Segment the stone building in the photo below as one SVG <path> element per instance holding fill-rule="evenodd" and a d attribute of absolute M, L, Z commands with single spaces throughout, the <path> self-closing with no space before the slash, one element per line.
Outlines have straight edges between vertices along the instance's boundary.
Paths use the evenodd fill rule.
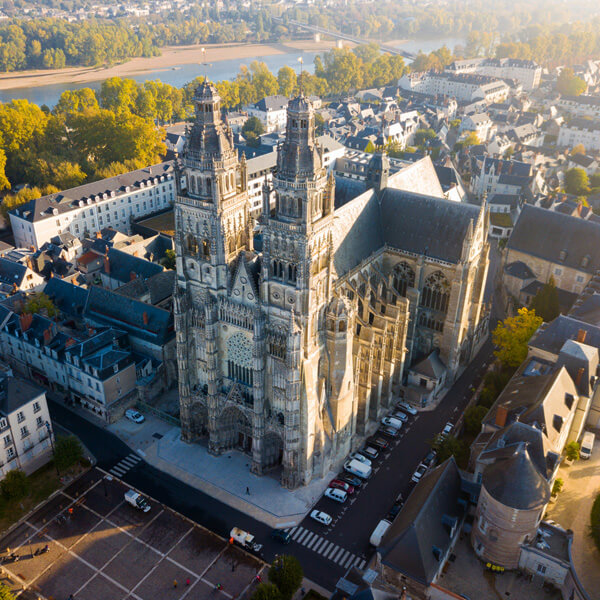
<path fill-rule="evenodd" d="M 216 454 L 236 447 L 252 456 L 251 471 L 260 474 L 280 467 L 282 484 L 293 489 L 335 469 L 391 404 L 393 392 L 402 386 L 406 367 L 436 351 L 451 382 L 471 358 L 488 331 L 483 296 L 488 265 L 487 214 L 481 208 L 390 187 L 388 156 L 375 154 L 366 174 L 366 185 L 356 198 L 337 198 L 334 174 L 328 175 L 323 162 L 323 150 L 315 138 L 314 111 L 310 101 L 301 94 L 288 104 L 285 140 L 280 144 L 272 182 L 265 183 L 263 211 L 259 224 L 254 223 L 249 211 L 246 161 L 234 151 L 232 132 L 221 119 L 220 99 L 214 87 L 205 81 L 195 93 L 196 116 L 176 170 L 179 184 L 175 206 L 177 271 L 174 301 L 183 439 L 192 442 L 207 436 L 209 450 Z M 255 231 L 260 230 L 260 253 L 254 247 Z"/>

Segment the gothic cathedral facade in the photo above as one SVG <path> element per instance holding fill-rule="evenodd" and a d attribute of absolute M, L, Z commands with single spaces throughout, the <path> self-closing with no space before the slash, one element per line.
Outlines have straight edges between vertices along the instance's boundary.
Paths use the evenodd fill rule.
<path fill-rule="evenodd" d="M 314 111 L 303 94 L 289 102 L 285 140 L 280 145 L 272 183 L 265 186 L 262 216 L 257 224 L 250 218 L 245 160 L 238 158 L 231 130 L 221 118 L 220 99 L 213 85 L 205 81 L 195 92 L 195 119 L 188 132 L 186 146 L 177 166 L 176 235 L 177 279 L 174 297 L 182 436 L 188 443 L 206 438 L 210 453 L 219 454 L 237 447 L 251 456 L 251 471 L 260 474 L 279 469 L 282 485 L 293 489 L 335 469 L 388 407 L 401 386 L 407 364 L 435 349 L 453 376 L 470 360 L 484 321 L 483 289 L 487 272 L 487 215 L 476 207 L 459 213 L 456 226 L 446 230 L 453 238 L 444 261 L 434 257 L 435 251 L 419 250 L 419 239 L 402 243 L 403 233 L 385 221 L 402 218 L 398 211 L 414 212 L 417 201 L 433 206 L 432 223 L 450 218 L 445 200 L 407 196 L 386 187 L 386 156 L 377 156 L 370 168 L 370 190 L 338 209 L 335 205 L 335 180 L 323 166 L 323 151 L 315 139 Z M 260 239 L 260 251 L 253 246 Z"/>

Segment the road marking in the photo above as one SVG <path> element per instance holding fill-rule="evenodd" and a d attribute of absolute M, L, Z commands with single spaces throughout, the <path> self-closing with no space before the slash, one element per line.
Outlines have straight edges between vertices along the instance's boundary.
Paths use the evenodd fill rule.
<path fill-rule="evenodd" d="M 339 564 L 342 565 L 347 560 L 350 553 L 350 551 L 348 550 L 346 550 L 340 555 L 339 560 Z"/>
<path fill-rule="evenodd" d="M 365 566 L 367 562 L 359 557 L 358 557 L 354 565 L 358 565 L 358 568 L 362 570 Z"/>
<path fill-rule="evenodd" d="M 323 539 L 319 537 L 321 536 L 315 535 L 314 539 L 307 545 L 307 549 L 311 549 L 315 542 L 319 542 Z"/>
<path fill-rule="evenodd" d="M 346 560 L 344 566 L 344 568 L 346 568 L 350 566 L 353 562 L 355 558 L 355 556 L 354 554 L 350 554 L 350 555 Z"/>
<path fill-rule="evenodd" d="M 326 555 L 325 554 L 330 548 L 333 544 L 334 543 L 330 541 L 324 545 L 318 553 L 322 555 Z"/>
<path fill-rule="evenodd" d="M 312 550 L 315 552 L 318 552 L 319 548 L 325 545 L 327 541 L 325 538 L 319 538 L 319 542 L 316 544 Z"/>
<path fill-rule="evenodd" d="M 299 528 L 296 526 L 290 529 L 286 529 L 285 531 L 289 533 L 291 534 L 289 535 L 293 535 L 293 533 Z"/>
<path fill-rule="evenodd" d="M 314 532 L 309 532 L 309 534 L 301 543 L 306 546 L 309 542 L 313 536 L 315 536 Z"/>
<path fill-rule="evenodd" d="M 129 468 L 133 468 L 137 463 L 139 461 L 135 461 L 128 457 L 126 457 L 120 462 L 129 466 Z"/>
<path fill-rule="evenodd" d="M 335 544 L 334 544 L 330 551 L 326 554 L 325 555 L 326 558 L 331 558 L 333 555 L 339 548 L 340 547 Z"/>
<path fill-rule="evenodd" d="M 298 537 L 296 541 L 299 543 L 301 543 L 303 538 L 305 538 L 308 533 L 311 533 L 307 530 L 303 530 L 305 531 Z"/>
<path fill-rule="evenodd" d="M 330 558 L 333 562 L 338 562 L 338 559 L 344 551 L 344 549 L 340 547 L 338 548 L 340 549 L 333 554 L 332 554 Z"/>
<path fill-rule="evenodd" d="M 296 538 L 305 530 L 302 526 L 298 526 L 300 527 L 297 527 L 295 532 L 292 536 L 292 539 L 296 540 Z"/>
<path fill-rule="evenodd" d="M 126 472 L 126 470 L 122 470 L 116 466 L 110 469 L 110 473 L 118 477 L 119 477 L 123 476 Z"/>

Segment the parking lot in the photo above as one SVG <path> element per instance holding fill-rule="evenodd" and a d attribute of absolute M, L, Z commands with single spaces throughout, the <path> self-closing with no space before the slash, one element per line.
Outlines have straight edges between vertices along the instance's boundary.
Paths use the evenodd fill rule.
<path fill-rule="evenodd" d="M 258 575 L 265 566 L 262 561 L 151 499 L 151 510 L 145 513 L 124 502 L 124 494 L 129 488 L 115 478 L 106 478 L 101 470 L 93 469 L 46 503 L 0 541 L 0 550 L 3 557 L 13 553 L 19 557 L 18 561 L 4 560 L 4 575 L 12 579 L 12 587 L 30 589 L 20 597 L 35 598 L 39 595 L 49 599 L 66 600 L 72 593 L 75 600 L 115 600 L 119 599 L 156 600 L 204 599 L 219 600 L 250 597 Z M 48 545 L 48 553 L 35 554 Z"/>

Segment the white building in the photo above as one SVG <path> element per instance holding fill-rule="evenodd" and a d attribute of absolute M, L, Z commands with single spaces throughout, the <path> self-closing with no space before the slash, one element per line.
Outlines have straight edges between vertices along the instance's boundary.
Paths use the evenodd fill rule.
<path fill-rule="evenodd" d="M 556 146 L 573 148 L 581 143 L 587 151 L 596 150 L 600 150 L 600 122 L 583 119 L 575 119 L 569 123 L 565 123 L 560 127 Z"/>
<path fill-rule="evenodd" d="M 505 82 L 488 76 L 469 74 L 456 74 L 445 72 L 440 73 L 432 71 L 420 73 L 409 73 L 400 78 L 398 84 L 401 89 L 430 96 L 447 96 L 455 98 L 459 102 L 472 102 L 478 100 L 483 100 L 488 104 L 505 101 L 508 96 L 510 88 Z"/>
<path fill-rule="evenodd" d="M 461 122 L 459 130 L 462 133 L 467 131 L 471 131 L 476 133 L 480 142 L 484 143 L 494 136 L 497 129 L 488 115 L 484 113 L 475 113 L 464 118 Z"/>
<path fill-rule="evenodd" d="M 263 125 L 267 133 L 278 131 L 285 129 L 287 117 L 287 112 L 288 98 L 281 95 L 275 95 L 273 96 L 267 96 L 253 105 L 249 105 L 246 109 L 249 116 L 257 117 Z"/>
<path fill-rule="evenodd" d="M 167 208 L 174 203 L 175 192 L 173 162 L 162 163 L 39 198 L 20 206 L 9 213 L 16 246 L 27 248 L 32 246 L 37 249 L 54 237 L 66 231 L 79 238 L 91 235 L 107 226 L 130 234 L 130 221 Z"/>
<path fill-rule="evenodd" d="M 32 260 L 32 252 L 27 249 L 13 249 L 4 254 L 0 259 L 0 291 L 9 294 L 19 291 L 32 291 L 45 283 L 45 279 L 33 269 Z"/>
<path fill-rule="evenodd" d="M 445 68 L 447 72 L 455 74 L 468 74 L 472 73 L 482 75 L 503 79 L 508 79 L 515 80 L 522 84 L 524 90 L 530 91 L 539 87 L 542 71 L 542 67 L 533 61 L 529 60 L 510 58 L 497 59 L 493 58 L 475 58 L 456 61 Z"/>
<path fill-rule="evenodd" d="M 557 105 L 562 109 L 577 117 L 588 117 L 596 119 L 600 119 L 600 96 L 586 95 L 581 95 L 579 96 L 563 96 L 557 101 Z"/>
<path fill-rule="evenodd" d="M 23 470 L 28 474 L 38 469 L 52 458 L 52 442 L 53 432 L 44 389 L 24 379 L 13 377 L 12 373 L 0 375 L 0 438 L 2 442 L 0 446 L 0 478 L 4 477 L 8 471 L 16 469 Z"/>

